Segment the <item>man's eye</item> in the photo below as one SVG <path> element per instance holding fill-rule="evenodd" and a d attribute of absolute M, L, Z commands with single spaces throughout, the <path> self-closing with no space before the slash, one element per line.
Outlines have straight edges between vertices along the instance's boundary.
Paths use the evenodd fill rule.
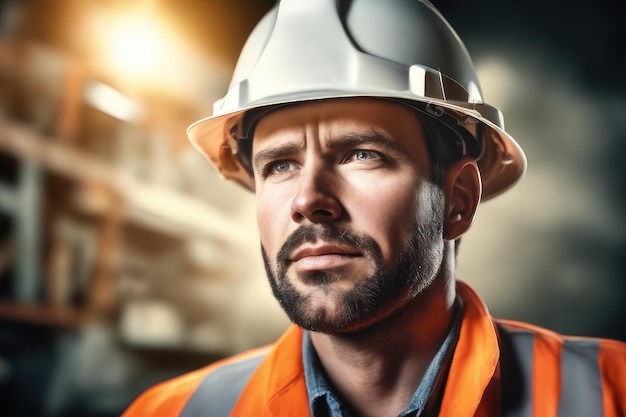
<path fill-rule="evenodd" d="M 291 170 L 295 169 L 295 164 L 292 163 L 287 161 L 279 161 L 268 165 L 266 171 L 267 175 L 279 174 L 291 171 Z"/>
<path fill-rule="evenodd" d="M 346 158 L 346 162 L 348 162 L 352 160 L 360 161 L 364 161 L 374 159 L 380 159 L 381 157 L 379 153 L 375 151 L 367 150 L 357 150 L 353 152 Z"/>

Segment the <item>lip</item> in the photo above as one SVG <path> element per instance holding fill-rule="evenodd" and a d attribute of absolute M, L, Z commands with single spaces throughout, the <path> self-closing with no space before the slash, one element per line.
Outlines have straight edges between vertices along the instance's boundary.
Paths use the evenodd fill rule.
<path fill-rule="evenodd" d="M 323 244 L 311 245 L 304 245 L 299 247 L 292 252 L 289 258 L 291 262 L 297 262 L 305 258 L 312 257 L 319 257 L 332 255 L 352 257 L 361 255 L 361 252 L 357 249 L 349 247 L 338 245 L 322 243 Z"/>
<path fill-rule="evenodd" d="M 355 258 L 362 255 L 361 251 L 357 248 L 325 243 L 311 245 L 307 244 L 301 246 L 294 250 L 289 258 L 292 266 L 298 271 L 302 273 L 306 272 L 330 270 L 344 267 L 353 262 Z"/>

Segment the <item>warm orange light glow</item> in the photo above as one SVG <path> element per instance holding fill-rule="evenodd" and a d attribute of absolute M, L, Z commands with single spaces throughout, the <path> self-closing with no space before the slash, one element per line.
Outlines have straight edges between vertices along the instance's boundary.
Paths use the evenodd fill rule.
<path fill-rule="evenodd" d="M 113 26 L 111 31 L 112 35 L 109 46 L 113 61 L 119 69 L 132 74 L 139 74 L 152 73 L 165 63 L 164 48 L 168 43 L 163 29 L 157 27 L 156 22 L 139 15 L 128 15 L 120 19 Z"/>
<path fill-rule="evenodd" d="M 94 52 L 95 64 L 97 68 L 123 85 L 129 85 L 136 89 L 154 89 L 168 83 L 168 79 L 175 70 L 173 66 L 177 62 L 173 57 L 177 54 L 179 40 L 176 35 L 153 7 L 137 7 L 130 9 L 122 9 L 94 10 L 93 14 L 88 18 L 91 35 L 98 47 Z"/>
<path fill-rule="evenodd" d="M 83 29 L 80 33 L 89 52 L 89 62 L 94 74 L 118 90 L 130 96 L 139 97 L 147 93 L 172 95 L 205 105 L 213 101 L 228 83 L 230 69 L 219 60 L 214 59 L 184 37 L 172 19 L 153 3 L 140 1 L 124 7 L 117 7 L 100 5 L 91 7 L 85 15 Z"/>

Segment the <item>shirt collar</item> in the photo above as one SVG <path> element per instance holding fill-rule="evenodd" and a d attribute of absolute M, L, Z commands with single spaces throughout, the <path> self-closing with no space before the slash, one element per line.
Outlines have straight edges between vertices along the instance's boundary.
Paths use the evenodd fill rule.
<path fill-rule="evenodd" d="M 458 336 L 463 315 L 461 302 L 457 299 L 452 325 L 445 339 L 429 365 L 407 408 L 399 417 L 418 416 L 422 415 L 423 411 L 428 407 L 428 414 L 436 415 L 447 373 Z M 350 415 L 332 389 L 311 341 L 309 332 L 305 332 L 303 336 L 303 361 L 305 381 L 308 395 L 310 412 L 312 417 L 346 417 Z"/>

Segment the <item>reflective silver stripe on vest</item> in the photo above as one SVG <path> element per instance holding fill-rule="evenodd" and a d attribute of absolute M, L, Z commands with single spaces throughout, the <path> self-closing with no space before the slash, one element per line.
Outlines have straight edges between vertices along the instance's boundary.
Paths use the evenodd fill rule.
<path fill-rule="evenodd" d="M 603 416 L 602 380 L 598 359 L 600 345 L 598 340 L 576 339 L 564 339 L 560 360 L 561 370 L 561 382 L 558 409 L 558 417 L 580 417 Z M 502 417 L 532 417 L 533 367 L 535 334 L 527 330 L 507 327 L 506 325 L 498 324 L 501 348 L 502 406 Z"/>
<path fill-rule="evenodd" d="M 206 376 L 198 386 L 190 398 L 180 414 L 180 417 L 228 417 L 241 393 L 251 376 L 265 356 L 265 353 L 242 361 L 225 365 Z"/>
<path fill-rule="evenodd" d="M 532 376 L 535 335 L 531 331 L 510 328 L 505 326 L 499 325 L 501 352 L 502 402 L 502 417 L 532 417 L 532 401 L 533 383 Z"/>
<path fill-rule="evenodd" d="M 602 383 L 598 360 L 599 350 L 599 342 L 595 340 L 566 340 L 563 345 L 561 360 L 561 392 L 558 411 L 558 417 L 576 417 L 603 416 Z"/>

